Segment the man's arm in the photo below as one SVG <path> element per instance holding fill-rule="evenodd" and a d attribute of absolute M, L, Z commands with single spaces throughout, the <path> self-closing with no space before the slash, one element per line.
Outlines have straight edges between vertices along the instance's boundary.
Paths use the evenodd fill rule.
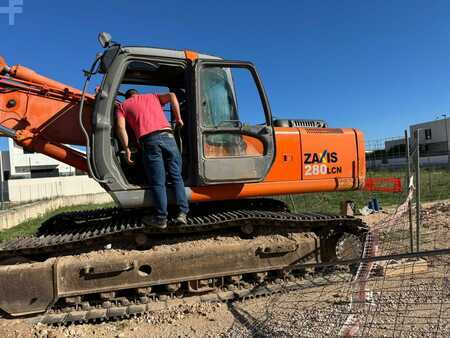
<path fill-rule="evenodd" d="M 182 120 L 180 112 L 180 108 L 178 100 L 175 94 L 171 92 L 170 93 L 162 94 L 158 94 L 158 97 L 160 102 L 162 106 L 170 102 L 171 106 L 171 110 L 175 117 L 175 120 L 178 126 L 183 127 L 184 124 Z"/>
<path fill-rule="evenodd" d="M 131 158 L 131 151 L 129 147 L 129 140 L 128 135 L 126 129 L 126 122 L 124 116 L 120 114 L 117 114 L 116 134 L 120 141 L 124 150 L 125 150 L 127 162 L 131 165 L 135 164 L 134 163 L 134 162 Z"/>

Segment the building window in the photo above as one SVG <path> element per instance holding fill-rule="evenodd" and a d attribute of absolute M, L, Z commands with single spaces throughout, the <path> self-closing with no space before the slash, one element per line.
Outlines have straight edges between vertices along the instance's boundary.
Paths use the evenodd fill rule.
<path fill-rule="evenodd" d="M 431 140 L 432 138 L 432 136 L 431 129 L 425 129 L 425 139 L 427 140 Z"/>
<path fill-rule="evenodd" d="M 18 173 L 29 173 L 30 171 L 30 169 L 31 168 L 27 167 L 20 166 L 16 167 L 15 171 Z"/>
<path fill-rule="evenodd" d="M 59 175 L 58 169 L 57 168 L 54 168 L 50 169 L 39 169 L 31 170 L 31 178 L 35 178 L 52 177 L 58 177 Z"/>

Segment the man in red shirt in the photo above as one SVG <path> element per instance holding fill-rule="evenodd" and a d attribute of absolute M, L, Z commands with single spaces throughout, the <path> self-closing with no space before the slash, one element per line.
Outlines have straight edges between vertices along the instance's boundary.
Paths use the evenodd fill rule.
<path fill-rule="evenodd" d="M 167 228 L 167 206 L 166 175 L 175 192 L 175 200 L 178 210 L 176 221 L 180 224 L 186 224 L 189 209 L 183 181 L 181 174 L 182 166 L 181 157 L 171 129 L 163 111 L 162 106 L 170 103 L 178 127 L 184 126 L 181 117 L 179 103 L 174 93 L 158 94 L 139 94 L 135 89 L 130 89 L 125 94 L 126 100 L 117 108 L 117 134 L 126 152 L 128 164 L 134 164 L 129 146 L 129 139 L 126 129 L 127 122 L 135 134 L 142 148 L 144 169 L 148 180 L 156 215 L 143 217 L 143 222 L 147 225 L 152 225 L 162 229 Z"/>

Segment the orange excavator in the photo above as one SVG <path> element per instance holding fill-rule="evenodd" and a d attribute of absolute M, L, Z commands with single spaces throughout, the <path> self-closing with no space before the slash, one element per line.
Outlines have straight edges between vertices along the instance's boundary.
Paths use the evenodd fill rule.
<path fill-rule="evenodd" d="M 363 134 L 354 128 L 329 128 L 322 120 L 274 119 L 263 85 L 254 65 L 250 62 L 230 61 L 197 52 L 145 47 L 123 46 L 112 41 L 108 33 L 100 33 L 99 38 L 103 50 L 85 73 L 86 81 L 82 91 L 41 75 L 21 65 L 10 66 L 0 57 L 0 132 L 27 150 L 44 154 L 85 172 L 111 195 L 117 204 L 116 208 L 58 214 L 43 223 L 33 237 L 12 240 L 0 245 L 0 312 L 7 317 L 32 316 L 45 323 L 67 323 L 116 318 L 159 309 L 174 301 L 224 301 L 275 292 L 280 285 L 295 285 L 307 267 L 360 256 L 366 228 L 360 220 L 349 216 L 304 212 L 291 212 L 286 204 L 273 198 L 277 195 L 355 190 L 363 187 L 365 178 L 365 158 Z M 138 142 L 134 142 L 136 166 L 129 166 L 115 134 L 115 109 L 130 86 L 143 92 L 168 91 L 177 94 L 185 127 L 174 131 L 183 160 L 183 176 L 191 209 L 186 226 L 170 224 L 167 229 L 148 228 L 142 222 L 142 217 L 152 212 L 152 202 L 139 156 Z M 88 85 L 94 79 L 97 86 L 94 94 L 87 94 Z"/>

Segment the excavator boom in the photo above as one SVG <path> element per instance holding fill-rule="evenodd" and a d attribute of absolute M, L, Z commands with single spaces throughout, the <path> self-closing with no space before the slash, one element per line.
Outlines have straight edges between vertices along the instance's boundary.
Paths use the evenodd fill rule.
<path fill-rule="evenodd" d="M 28 150 L 42 153 L 87 172 L 86 159 L 84 154 L 64 145 L 67 144 L 84 146 L 86 142 L 81 132 L 78 120 L 81 94 L 79 90 L 43 76 L 21 65 L 9 67 L 1 57 L 0 66 L 0 124 L 4 134 L 13 138 L 19 145 Z M 83 115 L 86 128 L 90 130 L 92 112 L 93 96 L 87 95 Z"/>

